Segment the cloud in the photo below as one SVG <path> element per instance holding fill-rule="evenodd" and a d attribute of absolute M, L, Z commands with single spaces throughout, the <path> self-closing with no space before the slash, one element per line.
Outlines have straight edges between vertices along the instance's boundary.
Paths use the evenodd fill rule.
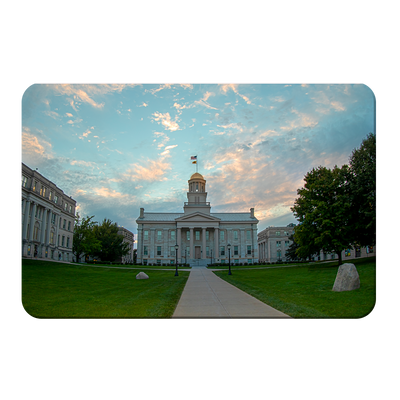
<path fill-rule="evenodd" d="M 166 147 L 165 146 L 165 150 L 168 150 L 176 147 L 179 145 L 170 145 Z"/>
<path fill-rule="evenodd" d="M 39 139 L 38 137 L 31 133 L 29 128 L 23 128 L 22 135 L 22 152 L 25 157 L 29 157 L 33 155 L 42 157 L 47 158 L 51 156 L 52 147 L 51 143 L 47 141 L 42 138 Z"/>
<path fill-rule="evenodd" d="M 220 89 L 224 94 L 227 94 L 228 91 L 231 90 L 240 97 L 248 104 L 252 104 L 249 98 L 239 93 L 237 84 L 225 84 L 221 86 Z"/>
<path fill-rule="evenodd" d="M 158 89 L 146 89 L 145 92 L 148 92 L 154 95 L 156 93 L 160 91 L 165 89 L 169 89 L 171 88 L 171 84 L 165 84 L 161 85 Z"/>
<path fill-rule="evenodd" d="M 322 91 L 317 91 L 311 98 L 318 106 L 316 110 L 318 112 L 324 114 L 329 114 L 331 110 L 337 111 L 341 112 L 346 110 L 345 106 L 339 101 L 337 100 L 332 99 L 332 94 L 329 98 L 326 93 Z"/>
<path fill-rule="evenodd" d="M 154 116 L 153 120 L 154 120 L 160 124 L 161 123 L 165 128 L 166 129 L 170 131 L 175 131 L 180 129 L 178 123 L 176 122 L 178 118 L 176 115 L 175 120 L 171 120 L 171 116 L 168 112 L 164 114 L 157 112 L 156 112 L 152 114 Z"/>
<path fill-rule="evenodd" d="M 73 117 L 73 114 L 67 112 L 66 115 L 67 116 L 71 118 Z"/>
<path fill-rule="evenodd" d="M 101 85 L 80 85 L 63 84 L 59 85 L 47 85 L 51 88 L 57 93 L 71 97 L 74 99 L 69 99 L 69 103 L 74 110 L 77 111 L 76 104 L 79 102 L 86 103 L 92 106 L 92 107 L 100 109 L 104 107 L 105 102 L 98 102 L 93 99 L 93 97 L 98 96 L 103 96 L 111 92 L 120 92 L 126 88 L 136 86 L 128 84 L 130 85 L 121 84 L 109 85 L 105 84 Z"/>
<path fill-rule="evenodd" d="M 70 165 L 76 165 L 80 167 L 88 167 L 92 168 L 97 167 L 96 163 L 92 162 L 85 161 L 81 160 L 72 160 L 71 162 L 70 160 Z"/>
<path fill-rule="evenodd" d="M 128 197 L 128 194 L 123 194 L 115 190 L 111 190 L 111 189 L 104 187 L 100 187 L 102 188 L 94 188 L 93 192 L 98 196 L 107 198 L 111 198 L 124 199 Z"/>
<path fill-rule="evenodd" d="M 281 126 L 280 129 L 286 131 L 290 131 L 299 128 L 314 128 L 317 124 L 318 126 L 318 120 L 317 122 L 316 118 L 309 114 L 302 113 L 297 110 L 293 109 L 294 110 L 290 111 L 298 116 L 298 118 L 288 122 L 288 124 L 284 126 Z"/>
<path fill-rule="evenodd" d="M 44 111 L 44 114 L 51 117 L 51 118 L 56 119 L 56 120 L 60 118 L 60 116 L 57 112 L 51 111 Z"/>
<path fill-rule="evenodd" d="M 134 168 L 129 169 L 124 176 L 126 178 L 133 181 L 148 181 L 150 182 L 168 180 L 165 176 L 166 171 L 172 169 L 169 163 L 164 161 L 164 159 L 154 160 L 149 159 L 143 164 L 135 163 L 130 165 Z"/>

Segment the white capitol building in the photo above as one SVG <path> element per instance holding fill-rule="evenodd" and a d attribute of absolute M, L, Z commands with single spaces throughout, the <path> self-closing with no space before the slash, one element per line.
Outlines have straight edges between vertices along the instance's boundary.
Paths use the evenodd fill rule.
<path fill-rule="evenodd" d="M 184 204 L 182 213 L 145 212 L 144 208 L 140 208 L 140 215 L 137 219 L 138 231 L 137 262 L 145 264 L 174 264 L 176 259 L 176 244 L 178 263 L 187 263 L 193 266 L 204 266 L 212 262 L 228 263 L 229 253 L 232 264 L 253 263 L 258 261 L 257 231 L 258 220 L 254 217 L 254 207 L 248 213 L 211 213 L 211 206 L 207 200 L 206 181 L 202 175 L 196 172 L 190 178 L 188 182 L 189 188 L 187 195 L 187 200 Z M 230 243 L 230 252 L 227 250 Z"/>

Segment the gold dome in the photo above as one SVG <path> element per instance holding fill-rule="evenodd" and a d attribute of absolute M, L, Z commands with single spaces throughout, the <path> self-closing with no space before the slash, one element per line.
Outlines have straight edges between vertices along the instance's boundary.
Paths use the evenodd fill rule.
<path fill-rule="evenodd" d="M 200 179 L 204 180 L 204 177 L 200 174 L 196 172 L 196 173 L 193 174 L 190 178 L 190 180 L 195 179 Z"/>

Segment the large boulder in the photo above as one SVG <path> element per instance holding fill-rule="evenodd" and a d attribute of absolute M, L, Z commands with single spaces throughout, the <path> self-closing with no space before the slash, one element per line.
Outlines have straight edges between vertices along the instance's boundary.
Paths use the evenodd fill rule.
<path fill-rule="evenodd" d="M 136 275 L 136 279 L 149 279 L 149 277 L 146 273 L 142 272 L 140 272 Z"/>
<path fill-rule="evenodd" d="M 346 263 L 341 265 L 340 264 L 337 274 L 335 282 L 332 290 L 337 292 L 354 290 L 360 288 L 360 281 L 358 273 L 356 268 L 354 264 L 350 263 Z"/>

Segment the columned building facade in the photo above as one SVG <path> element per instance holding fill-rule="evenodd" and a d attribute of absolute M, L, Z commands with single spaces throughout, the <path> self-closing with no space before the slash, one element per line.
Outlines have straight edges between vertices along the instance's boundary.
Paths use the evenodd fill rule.
<path fill-rule="evenodd" d="M 67 195 L 53 183 L 34 170 L 22 163 L 22 257 L 49 259 L 64 261 L 72 261 L 72 250 L 74 223 L 75 217 L 76 201 Z"/>
<path fill-rule="evenodd" d="M 124 243 L 128 243 L 129 247 L 129 251 L 126 255 L 121 257 L 119 261 L 123 263 L 133 263 L 134 240 L 134 234 L 126 228 L 119 226 L 118 229 L 118 234 L 122 236 L 123 236 L 123 241 Z"/>
<path fill-rule="evenodd" d="M 228 263 L 230 257 L 232 264 L 254 263 L 258 261 L 257 233 L 257 225 L 259 221 L 254 217 L 254 207 L 247 213 L 211 213 L 211 204 L 207 202 L 206 181 L 200 173 L 194 173 L 188 182 L 187 202 L 184 203 L 183 213 L 162 213 L 146 212 L 141 207 L 139 216 L 136 221 L 138 225 L 138 232 L 137 263 L 162 265 L 178 263 L 187 263 L 193 266 L 204 266 L 210 263 Z"/>
<path fill-rule="evenodd" d="M 269 262 L 286 261 L 286 252 L 293 241 L 288 238 L 294 233 L 294 224 L 290 224 L 286 227 L 269 227 L 265 229 L 258 234 L 258 242 L 259 258 L 260 262 Z"/>

